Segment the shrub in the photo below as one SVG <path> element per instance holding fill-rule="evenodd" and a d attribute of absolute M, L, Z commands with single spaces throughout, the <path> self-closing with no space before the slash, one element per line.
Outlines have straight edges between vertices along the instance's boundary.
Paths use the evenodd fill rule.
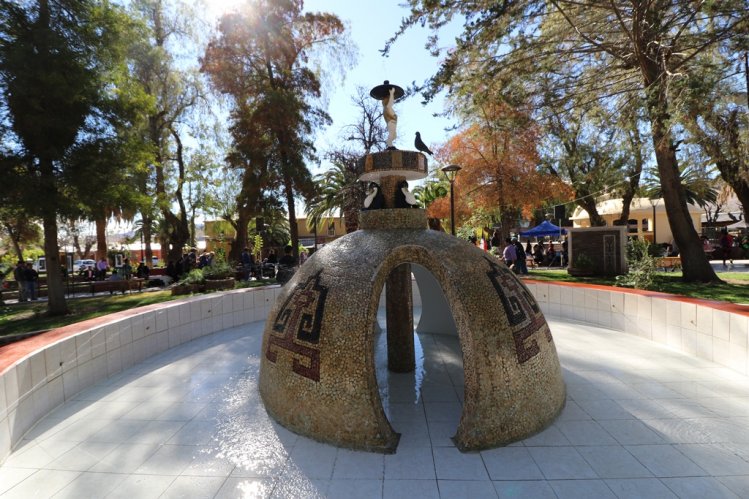
<path fill-rule="evenodd" d="M 228 264 L 224 258 L 217 254 L 210 265 L 203 267 L 202 272 L 204 279 L 215 280 L 226 279 L 234 276 L 234 269 Z"/>
<path fill-rule="evenodd" d="M 628 272 L 626 275 L 616 277 L 616 285 L 623 287 L 632 287 L 636 289 L 653 289 L 654 285 L 654 278 L 657 271 L 657 259 L 650 255 L 650 244 L 644 241 L 636 240 L 629 240 L 627 244 Z"/>
<path fill-rule="evenodd" d="M 193 269 L 179 282 L 186 284 L 203 284 L 205 281 L 204 272 L 200 269 Z"/>

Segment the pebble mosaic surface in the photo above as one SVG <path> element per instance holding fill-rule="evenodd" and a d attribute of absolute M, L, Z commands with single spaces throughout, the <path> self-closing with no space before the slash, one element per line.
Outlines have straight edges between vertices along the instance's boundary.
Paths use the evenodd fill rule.
<path fill-rule="evenodd" d="M 465 370 L 465 399 L 455 442 L 461 450 L 475 450 L 505 445 L 540 431 L 552 422 L 564 405 L 565 389 L 554 343 L 541 310 L 527 289 L 508 269 L 472 245 L 441 232 L 424 229 L 426 222 L 423 210 L 375 210 L 364 215 L 366 229 L 349 234 L 324 247 L 308 260 L 288 283 L 270 313 L 265 332 L 259 389 L 269 412 L 286 427 L 307 436 L 344 447 L 392 453 L 398 445 L 398 436 L 383 410 L 378 392 L 374 366 L 374 326 L 382 288 L 391 270 L 403 263 L 417 263 L 431 272 L 440 284 L 455 319 L 461 343 Z M 398 227 L 401 220 L 406 228 L 368 229 L 386 224 Z M 410 228 L 418 216 L 421 229 Z"/>

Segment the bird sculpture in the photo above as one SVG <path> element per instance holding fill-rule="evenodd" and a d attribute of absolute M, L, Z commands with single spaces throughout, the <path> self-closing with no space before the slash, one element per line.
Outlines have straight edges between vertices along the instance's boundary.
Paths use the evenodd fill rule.
<path fill-rule="evenodd" d="M 408 182 L 404 180 L 397 185 L 398 189 L 395 194 L 395 208 L 414 208 L 418 207 L 418 202 L 413 194 L 408 189 Z"/>
<path fill-rule="evenodd" d="M 430 150 L 422 140 L 419 132 L 417 130 L 414 144 L 415 146 L 418 151 L 425 152 L 429 154 L 429 155 L 433 155 L 432 151 Z"/>
<path fill-rule="evenodd" d="M 366 197 L 364 201 L 364 209 L 367 210 L 382 209 L 384 205 L 384 197 L 380 190 L 380 186 L 376 182 L 371 182 L 368 189 Z"/>

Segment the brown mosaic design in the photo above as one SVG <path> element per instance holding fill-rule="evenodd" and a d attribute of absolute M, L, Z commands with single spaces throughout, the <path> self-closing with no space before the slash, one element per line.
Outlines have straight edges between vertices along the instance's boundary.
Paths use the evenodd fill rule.
<path fill-rule="evenodd" d="M 527 340 L 536 333 L 542 331 L 545 324 L 545 320 L 535 300 L 526 288 L 520 285 L 509 268 L 486 257 L 491 270 L 486 273 L 499 296 L 507 317 L 511 326 L 515 327 L 512 334 L 514 339 L 517 358 L 521 365 L 540 353 L 539 345 L 535 339 Z M 551 343 L 552 339 L 549 329 L 546 328 L 546 340 Z"/>
<path fill-rule="evenodd" d="M 358 162 L 360 168 L 364 173 L 381 171 L 388 174 L 391 170 L 409 170 L 426 174 L 427 170 L 427 158 L 421 153 L 413 151 L 405 151 L 397 150 L 369 154 L 361 158 Z"/>
<path fill-rule="evenodd" d="M 321 325 L 328 289 L 320 284 L 321 271 L 311 277 L 303 284 L 298 285 L 282 306 L 273 324 L 272 331 L 281 335 L 272 334 L 269 338 L 266 354 L 267 360 L 276 363 L 279 349 L 283 349 L 291 353 L 293 357 L 293 372 L 317 382 L 320 380 L 320 352 L 318 348 L 305 345 L 304 343 L 315 345 L 319 343 Z"/>
<path fill-rule="evenodd" d="M 425 210 L 421 209 L 382 209 L 377 211 L 365 210 L 359 212 L 359 228 L 363 230 L 372 230 L 394 228 L 425 229 L 427 226 Z"/>
<path fill-rule="evenodd" d="M 396 450 L 400 438 L 385 414 L 377 381 L 374 353 L 378 334 L 375 327 L 381 293 L 392 271 L 403 264 L 420 265 L 432 274 L 450 309 L 462 349 L 464 376 L 464 397 L 461 417 L 453 440 L 461 451 L 472 451 L 506 445 L 545 429 L 564 407 L 566 392 L 557 354 L 549 332 L 541 311 L 521 281 L 476 247 L 440 231 L 428 230 L 424 210 L 406 209 L 363 211 L 367 229 L 348 234 L 318 250 L 281 290 L 266 323 L 262 351 L 272 353 L 261 357 L 259 389 L 267 411 L 284 427 L 311 438 L 347 448 L 388 453 Z M 321 318 L 316 344 L 296 339 L 300 324 L 314 324 L 313 319 L 302 320 L 303 313 Z M 300 346 L 319 352 L 316 383 L 299 373 L 299 365 L 312 367 L 314 355 Z M 327 289 L 323 314 L 315 315 L 318 304 L 320 283 Z M 516 302 L 508 313 L 500 295 L 512 296 Z M 526 319 L 518 323 L 518 309 Z M 494 282 L 487 275 L 487 270 L 494 273 Z"/>

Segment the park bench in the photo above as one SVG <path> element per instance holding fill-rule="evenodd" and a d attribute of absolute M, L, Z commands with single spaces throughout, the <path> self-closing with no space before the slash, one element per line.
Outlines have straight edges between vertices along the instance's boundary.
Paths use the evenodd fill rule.
<path fill-rule="evenodd" d="M 143 279 L 133 278 L 128 280 L 106 281 L 94 281 L 90 283 L 90 291 L 92 295 L 98 292 L 104 292 L 108 291 L 112 294 L 117 291 L 120 291 L 123 295 L 126 291 L 130 291 L 134 289 L 141 291 L 142 289 Z"/>
<path fill-rule="evenodd" d="M 661 268 L 665 271 L 674 271 L 682 268 L 681 259 L 679 256 L 669 256 L 667 257 L 661 257 L 657 259 L 656 263 L 656 267 Z"/>

